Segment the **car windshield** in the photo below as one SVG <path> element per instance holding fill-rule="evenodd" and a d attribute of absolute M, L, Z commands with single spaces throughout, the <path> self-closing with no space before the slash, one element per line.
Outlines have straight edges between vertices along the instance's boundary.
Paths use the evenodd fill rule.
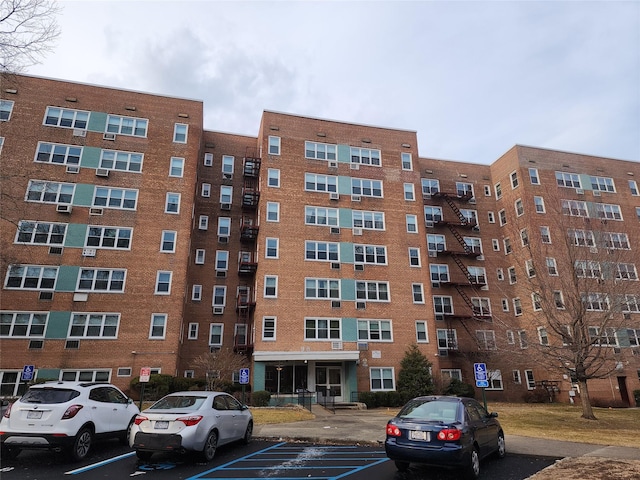
<path fill-rule="evenodd" d="M 207 397 L 201 396 L 166 396 L 148 408 L 151 410 L 185 409 L 195 410 L 200 408 L 200 407 L 205 401 Z"/>
<path fill-rule="evenodd" d="M 409 418 L 448 423 L 456 422 L 457 415 L 456 415 L 458 404 L 453 402 L 433 400 L 412 400 L 399 412 L 398 416 L 402 418 Z"/>
<path fill-rule="evenodd" d="M 25 393 L 21 399 L 22 402 L 27 403 L 58 404 L 67 402 L 81 395 L 78 391 L 72 389 L 52 388 L 45 387 L 43 388 L 31 388 Z"/>

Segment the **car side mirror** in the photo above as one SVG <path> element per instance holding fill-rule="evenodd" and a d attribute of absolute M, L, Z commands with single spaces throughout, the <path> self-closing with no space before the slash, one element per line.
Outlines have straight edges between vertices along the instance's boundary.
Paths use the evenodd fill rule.
<path fill-rule="evenodd" d="M 487 415 L 491 418 L 496 418 L 498 417 L 498 413 L 496 412 L 492 412 Z"/>
<path fill-rule="evenodd" d="M 133 403 L 133 399 L 131 398 L 127 398 L 127 404 L 131 404 Z"/>

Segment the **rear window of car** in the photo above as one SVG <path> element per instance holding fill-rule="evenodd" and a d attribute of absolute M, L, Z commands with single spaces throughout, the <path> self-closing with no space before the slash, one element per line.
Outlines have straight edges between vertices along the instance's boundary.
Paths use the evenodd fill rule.
<path fill-rule="evenodd" d="M 54 388 L 30 388 L 23 396 L 21 399 L 22 402 L 29 403 L 58 404 L 67 402 L 79 396 L 80 392 L 72 389 Z"/>
<path fill-rule="evenodd" d="M 207 397 L 197 396 L 167 396 L 152 405 L 149 409 L 152 410 L 156 409 L 160 410 L 177 409 L 185 409 L 194 410 L 199 408 L 205 401 Z"/>
<path fill-rule="evenodd" d="M 456 421 L 458 404 L 453 402 L 433 400 L 415 400 L 407 403 L 403 409 L 399 412 L 398 416 L 402 418 L 412 418 L 430 421 L 448 422 L 447 423 Z"/>

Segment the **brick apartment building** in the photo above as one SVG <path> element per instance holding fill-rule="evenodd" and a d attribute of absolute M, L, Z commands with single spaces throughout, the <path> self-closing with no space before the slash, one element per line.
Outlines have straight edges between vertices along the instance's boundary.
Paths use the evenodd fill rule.
<path fill-rule="evenodd" d="M 590 331 L 609 355 L 605 362 L 616 367 L 604 379 L 589 381 L 591 396 L 634 403 L 631 392 L 640 388 L 640 291 L 633 257 L 640 226 L 639 163 L 519 146 L 515 146 L 489 166 L 419 157 L 416 132 L 338 122 L 265 111 L 256 138 L 204 130 L 202 102 L 18 75 L 3 84 L 0 97 L 2 188 L 1 394 L 18 393 L 23 365 L 35 365 L 38 378 L 108 380 L 126 389 L 142 367 L 178 376 L 205 376 L 192 362 L 197 356 L 226 347 L 250 356 L 253 390 L 270 390 L 279 401 L 287 401 L 300 389 L 330 393 L 338 401 L 351 401 L 359 392 L 394 390 L 406 347 L 415 342 L 432 363 L 435 379 L 457 378 L 474 384 L 473 362 L 485 362 L 490 372 L 488 398 L 516 401 L 535 386 L 551 386 L 563 402 L 574 388 L 569 374 L 552 373 L 539 360 L 537 347 L 556 341 L 541 318 L 542 291 L 552 291 L 559 311 L 568 300 L 565 263 L 585 265 L 587 281 L 615 281 L 625 298 L 616 331 Z M 590 315 L 603 310 L 604 301 L 596 295 L 584 300 Z"/>

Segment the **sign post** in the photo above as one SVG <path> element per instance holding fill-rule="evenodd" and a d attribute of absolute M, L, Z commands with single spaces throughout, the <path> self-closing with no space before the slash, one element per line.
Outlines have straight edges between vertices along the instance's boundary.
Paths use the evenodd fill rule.
<path fill-rule="evenodd" d="M 487 405 L 486 399 L 485 390 L 489 385 L 488 381 L 486 363 L 474 363 L 474 374 L 477 388 L 482 388 L 482 392 L 484 407 L 486 411 Z"/>
<path fill-rule="evenodd" d="M 141 384 L 141 389 L 139 409 L 142 411 L 143 400 L 145 387 L 146 383 L 149 383 L 151 371 L 150 367 L 142 367 L 140 371 L 139 381 Z"/>
<path fill-rule="evenodd" d="M 250 369 L 248 368 L 242 368 L 239 372 L 239 382 L 242 386 L 242 399 L 243 405 L 245 402 L 245 386 L 250 383 L 249 382 L 250 374 Z"/>

